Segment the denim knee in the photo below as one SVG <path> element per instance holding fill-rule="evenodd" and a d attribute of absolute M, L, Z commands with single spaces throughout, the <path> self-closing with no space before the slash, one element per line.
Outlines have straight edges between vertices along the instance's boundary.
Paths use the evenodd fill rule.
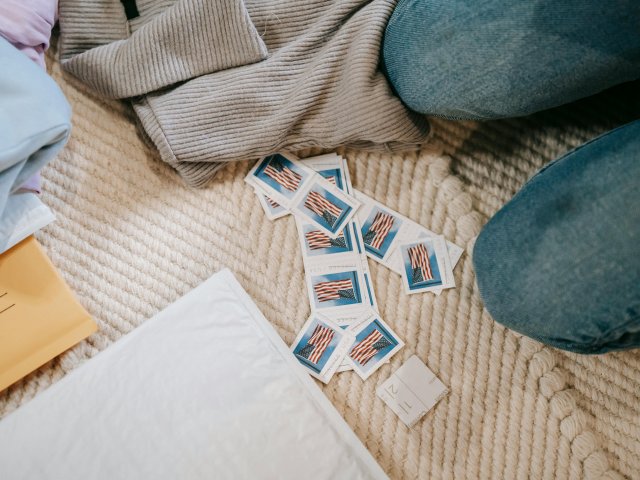
<path fill-rule="evenodd" d="M 640 120 L 606 134 L 571 152 L 540 171 L 484 227 L 475 244 L 473 258 L 480 293 L 487 309 L 496 321 L 518 332 L 558 348 L 583 353 L 596 353 L 640 347 L 640 187 Z"/>
<path fill-rule="evenodd" d="M 408 107 L 422 113 L 453 118 L 484 119 L 519 116 L 563 104 L 598 92 L 616 84 L 640 78 L 640 36 L 637 29 L 640 22 L 640 2 L 556 0 L 537 2 L 500 2 L 496 0 L 465 1 L 400 0 L 387 26 L 383 43 L 382 60 L 388 78 L 396 92 Z M 592 23 L 597 17 L 597 29 Z"/>

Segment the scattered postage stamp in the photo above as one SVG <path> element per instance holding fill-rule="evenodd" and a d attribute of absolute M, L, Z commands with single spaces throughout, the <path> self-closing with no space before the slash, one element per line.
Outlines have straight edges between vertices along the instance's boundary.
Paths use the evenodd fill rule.
<path fill-rule="evenodd" d="M 298 231 L 301 241 L 302 252 L 306 257 L 317 258 L 324 256 L 330 256 L 345 253 L 355 253 L 355 249 L 353 229 L 351 223 L 334 238 L 333 238 L 313 224 L 304 222 L 302 219 L 297 218 Z"/>
<path fill-rule="evenodd" d="M 291 349 L 297 360 L 308 370 L 311 375 L 325 383 L 329 381 L 340 365 L 347 350 L 353 341 L 353 335 L 348 331 L 341 328 L 329 319 L 320 315 L 312 313 L 295 340 Z"/>
<path fill-rule="evenodd" d="M 376 205 L 375 204 L 363 224 L 361 232 L 366 251 L 379 259 L 383 259 L 389 250 L 403 222 L 402 218 L 391 211 Z"/>
<path fill-rule="evenodd" d="M 314 179 L 308 190 L 302 196 L 293 209 L 295 215 L 299 216 L 304 220 L 314 224 L 330 236 L 334 238 L 343 230 L 358 208 L 360 204 L 356 199 L 344 193 L 324 179 L 320 178 Z"/>
<path fill-rule="evenodd" d="M 312 308 L 321 311 L 329 311 L 337 309 L 348 309 L 361 308 L 366 305 L 364 299 L 362 273 L 356 268 L 343 271 L 333 272 L 329 268 L 326 273 L 318 274 L 311 274 L 307 276 L 308 289 Z"/>
<path fill-rule="evenodd" d="M 427 237 L 414 242 L 400 245 L 399 247 L 402 259 L 402 274 L 405 291 L 410 294 L 440 289 L 444 286 L 445 272 L 444 254 L 446 255 L 446 246 L 442 237 Z"/>
<path fill-rule="evenodd" d="M 267 195 L 274 201 L 285 208 L 290 209 L 296 197 L 309 183 L 317 175 L 314 171 L 293 158 L 294 157 L 279 153 L 266 157 L 260 161 L 252 168 L 245 179 L 246 182 L 256 187 Z"/>
<path fill-rule="evenodd" d="M 392 357 L 392 356 L 404 346 L 404 343 L 398 336 L 380 317 L 376 312 L 371 312 L 366 316 L 364 320 L 349 328 L 355 336 L 354 342 L 348 352 L 347 356 L 352 365 L 353 369 L 364 381 Z"/>

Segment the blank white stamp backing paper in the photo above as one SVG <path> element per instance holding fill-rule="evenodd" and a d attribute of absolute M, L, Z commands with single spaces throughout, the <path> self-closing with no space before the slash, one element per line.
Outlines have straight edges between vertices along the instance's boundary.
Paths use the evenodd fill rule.
<path fill-rule="evenodd" d="M 441 399 L 447 394 L 448 389 L 435 375 L 417 356 L 413 355 L 387 380 L 377 388 L 377 394 L 399 417 L 408 427 L 412 427 Z"/>

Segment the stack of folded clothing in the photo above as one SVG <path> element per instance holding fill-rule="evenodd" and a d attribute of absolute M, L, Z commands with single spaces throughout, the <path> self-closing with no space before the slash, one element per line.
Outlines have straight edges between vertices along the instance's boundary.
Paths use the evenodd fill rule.
<path fill-rule="evenodd" d="M 56 84 L 47 74 L 45 69 L 44 56 L 57 15 L 57 0 L 36 0 L 26 3 L 15 0 L 3 0 L 0 4 L 0 63 L 4 67 L 0 73 L 0 253 L 4 252 L 53 220 L 53 213 L 39 200 L 40 186 L 39 170 L 56 155 L 66 142 L 69 136 L 71 111 L 66 99 Z"/>
<path fill-rule="evenodd" d="M 44 56 L 57 15 L 57 0 L 1 0 L 0 5 L 0 138 L 0 391 L 70 347 L 96 330 L 96 325 L 78 302 L 36 241 L 31 235 L 54 220 L 54 215 L 38 196 L 41 191 L 39 171 L 62 149 L 69 137 L 71 110 L 61 90 L 46 72 Z"/>

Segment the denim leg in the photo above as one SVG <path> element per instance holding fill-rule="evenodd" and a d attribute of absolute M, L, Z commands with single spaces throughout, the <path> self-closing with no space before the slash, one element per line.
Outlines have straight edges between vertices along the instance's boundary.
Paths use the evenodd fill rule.
<path fill-rule="evenodd" d="M 640 120 L 607 133 L 572 151 L 541 170 L 486 225 L 476 241 L 473 256 L 479 289 L 486 307 L 495 320 L 516 331 L 559 348 L 582 353 L 596 353 L 640 347 Z"/>
<path fill-rule="evenodd" d="M 502 2 L 495 0 L 400 0 L 386 28 L 382 52 L 383 65 L 390 82 L 404 103 L 415 111 L 452 118 L 486 119 L 519 116 L 567 103 L 593 94 L 620 83 L 640 78 L 640 0 L 550 0 Z"/>

